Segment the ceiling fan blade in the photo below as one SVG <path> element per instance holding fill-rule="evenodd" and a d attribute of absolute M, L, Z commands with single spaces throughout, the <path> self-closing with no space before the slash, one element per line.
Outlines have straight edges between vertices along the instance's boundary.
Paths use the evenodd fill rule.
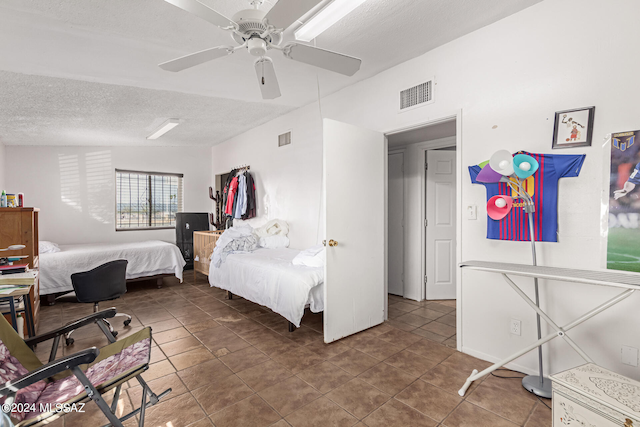
<path fill-rule="evenodd" d="M 233 48 L 225 46 L 220 46 L 201 51 L 159 64 L 159 67 L 167 71 L 177 72 L 216 59 L 232 54 L 234 52 Z"/>
<path fill-rule="evenodd" d="M 307 45 L 295 43 L 289 43 L 284 48 L 284 52 L 285 56 L 293 60 L 301 62 L 338 73 L 349 76 L 353 76 L 360 68 L 362 62 L 360 59 L 342 54 L 319 48 Z"/>
<path fill-rule="evenodd" d="M 237 26 L 237 24 L 230 19 L 196 0 L 164 0 L 167 2 L 175 6 L 193 14 L 213 24 L 223 28 L 231 26 Z"/>
<path fill-rule="evenodd" d="M 265 57 L 263 58 L 259 58 L 255 63 L 256 74 L 257 74 L 259 85 L 262 93 L 263 99 L 275 99 L 281 96 L 281 94 L 278 82 L 272 60 L 269 58 Z"/>
<path fill-rule="evenodd" d="M 265 16 L 269 23 L 275 27 L 281 29 L 286 29 L 321 2 L 323 0 L 279 0 Z"/>

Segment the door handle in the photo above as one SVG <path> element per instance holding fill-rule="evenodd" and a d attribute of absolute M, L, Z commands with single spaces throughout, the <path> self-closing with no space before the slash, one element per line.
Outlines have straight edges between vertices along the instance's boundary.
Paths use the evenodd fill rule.
<path fill-rule="evenodd" d="M 329 240 L 329 246 L 332 247 L 338 246 L 338 242 L 334 240 Z"/>

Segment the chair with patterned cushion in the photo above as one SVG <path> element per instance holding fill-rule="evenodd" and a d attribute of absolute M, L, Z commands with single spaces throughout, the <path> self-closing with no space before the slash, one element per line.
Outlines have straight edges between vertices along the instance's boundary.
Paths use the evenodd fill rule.
<path fill-rule="evenodd" d="M 116 315 L 116 308 L 111 308 L 93 314 L 50 332 L 23 341 L 2 315 L 0 318 L 0 402 L 13 408 L 11 418 L 16 427 L 28 427 L 45 425 L 82 403 L 92 400 L 97 404 L 112 426 L 121 427 L 123 422 L 139 414 L 139 427 L 144 425 L 145 409 L 155 404 L 169 393 L 171 388 L 158 395 L 154 394 L 140 375 L 149 368 L 151 345 L 151 328 L 147 327 L 117 342 L 104 321 Z M 111 343 L 99 350 L 95 346 L 55 360 L 61 337 L 71 330 L 78 329 L 96 323 Z M 123 383 L 135 378 L 142 387 L 141 407 L 120 418 L 115 415 Z M 54 340 L 48 364 L 41 364 L 32 349 L 35 345 L 50 340 Z M 111 407 L 103 399 L 103 394 L 115 389 Z"/>

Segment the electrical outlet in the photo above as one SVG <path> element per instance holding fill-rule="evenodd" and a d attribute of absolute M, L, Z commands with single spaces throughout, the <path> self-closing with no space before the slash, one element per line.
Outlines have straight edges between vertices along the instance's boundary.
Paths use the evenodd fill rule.
<path fill-rule="evenodd" d="M 622 346 L 621 351 L 621 363 L 627 365 L 638 367 L 638 349 L 636 348 L 626 346 Z"/>
<path fill-rule="evenodd" d="M 520 336 L 521 334 L 521 321 L 516 319 L 511 319 L 510 326 L 510 333 L 516 335 Z"/>

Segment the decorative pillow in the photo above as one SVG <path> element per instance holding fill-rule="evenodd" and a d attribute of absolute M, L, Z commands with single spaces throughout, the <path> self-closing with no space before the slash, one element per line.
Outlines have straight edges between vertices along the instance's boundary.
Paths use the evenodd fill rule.
<path fill-rule="evenodd" d="M 55 243 L 47 241 L 40 241 L 39 244 L 39 252 L 40 254 L 51 253 L 56 253 L 61 251 L 58 245 Z"/>
<path fill-rule="evenodd" d="M 10 354 L 9 350 L 4 343 L 0 339 L 0 382 L 5 383 L 5 382 L 14 380 L 25 375 L 29 372 L 15 357 Z M 39 398 L 46 386 L 46 381 L 42 380 L 23 389 L 17 392 L 15 400 L 15 404 L 34 404 Z M 12 412 L 11 417 L 15 420 L 22 421 L 28 413 L 22 413 Z M 0 398 L 0 404 L 6 400 L 6 395 Z"/>
<path fill-rule="evenodd" d="M 273 249 L 284 248 L 289 247 L 289 241 L 288 237 L 279 235 L 273 235 L 275 236 L 260 237 L 258 245 L 263 248 Z"/>

